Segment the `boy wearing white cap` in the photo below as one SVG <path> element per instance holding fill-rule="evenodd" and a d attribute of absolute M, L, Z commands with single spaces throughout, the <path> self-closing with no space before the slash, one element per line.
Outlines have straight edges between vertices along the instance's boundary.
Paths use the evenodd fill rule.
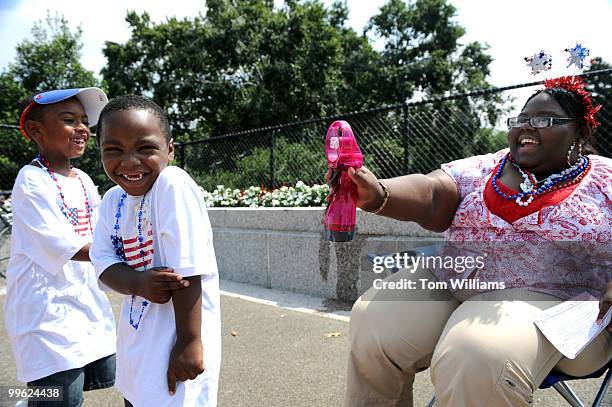
<path fill-rule="evenodd" d="M 52 386 L 63 389 L 61 393 L 48 392 L 54 402 L 45 405 L 78 406 L 83 402 L 83 391 L 109 387 L 115 383 L 115 325 L 111 307 L 107 297 L 99 289 L 88 256 L 100 200 L 97 189 L 88 175 L 70 165 L 71 159 L 82 156 L 90 134 L 89 126 L 96 123 L 100 112 L 107 102 L 105 93 L 97 88 L 45 91 L 25 100 L 20 119 L 20 129 L 25 138 L 38 144 L 38 156 L 19 171 L 12 192 L 13 222 L 10 259 L 7 268 L 7 293 L 4 309 L 5 321 L 17 367 L 17 378 L 30 386 Z M 30 406 L 45 402 L 47 394 L 38 393 L 39 399 L 30 398 Z"/>
<path fill-rule="evenodd" d="M 29 386 L 49 386 L 49 391 L 37 391 L 29 401 L 29 405 L 60 406 L 80 406 L 83 402 L 83 391 L 112 387 L 115 380 L 115 324 L 110 304 L 105 294 L 99 289 L 96 276 L 89 257 L 89 250 L 98 214 L 100 199 L 97 188 L 87 174 L 71 166 L 70 159 L 82 156 L 90 134 L 89 126 L 97 123 L 101 110 L 108 101 L 103 91 L 97 88 L 56 90 L 40 93 L 24 101 L 19 124 L 24 138 L 35 141 L 39 152 L 35 159 L 19 171 L 12 193 L 13 221 L 10 261 L 7 267 L 7 294 L 4 309 L 5 321 L 17 367 L 17 378 Z M 179 276 L 165 268 L 159 273 L 166 281 L 153 281 L 149 291 L 156 296 L 165 297 L 169 291 L 182 287 Z M 50 388 L 61 389 L 61 396 Z"/>

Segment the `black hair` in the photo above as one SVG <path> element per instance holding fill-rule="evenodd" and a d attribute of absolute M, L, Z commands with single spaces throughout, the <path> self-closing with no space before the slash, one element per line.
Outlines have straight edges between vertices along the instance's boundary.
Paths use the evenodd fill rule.
<path fill-rule="evenodd" d="M 97 126 L 97 133 L 99 137 L 102 133 L 104 119 L 105 120 L 112 112 L 138 110 L 146 110 L 153 114 L 158 120 L 162 132 L 168 142 L 171 140 L 171 131 L 169 123 L 165 114 L 161 107 L 151 100 L 142 96 L 134 95 L 125 95 L 111 99 L 108 104 L 106 104 L 100 114 Z"/>
<path fill-rule="evenodd" d="M 588 126 L 585 120 L 586 108 L 581 98 L 575 93 L 566 89 L 557 87 L 538 90 L 530 96 L 523 107 L 532 99 L 540 93 L 544 93 L 549 95 L 558 102 L 561 107 L 569 117 L 575 119 L 580 126 Z M 585 154 L 597 154 L 597 151 L 593 145 L 595 141 L 591 131 L 591 134 L 584 141 L 582 149 Z"/>

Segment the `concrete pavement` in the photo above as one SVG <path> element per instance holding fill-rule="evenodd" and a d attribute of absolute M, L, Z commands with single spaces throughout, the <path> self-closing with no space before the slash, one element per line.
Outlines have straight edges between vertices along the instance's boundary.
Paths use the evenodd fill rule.
<path fill-rule="evenodd" d="M 340 406 L 343 398 L 348 341 L 347 304 L 331 303 L 320 299 L 223 281 L 222 305 L 223 360 L 220 380 L 219 406 L 246 407 L 287 407 Z M 0 385 L 19 385 L 15 378 L 15 368 L 3 321 L 0 330 Z M 85 406 L 122 406 L 122 398 L 115 389 L 108 389 L 86 393 Z M 415 384 L 415 406 L 424 406 L 433 392 L 427 371 L 418 375 Z M 536 391 L 534 405 L 540 407 L 564 407 L 563 401 L 554 390 Z M 576 392 L 590 403 L 601 379 L 571 383 Z M 120 299 L 119 295 L 111 293 L 110 297 L 116 312 Z M 608 393 L 605 406 L 612 406 L 612 394 Z M 4 295 L 0 295 L 0 303 L 4 303 Z M 333 333 L 340 336 L 326 337 Z"/>

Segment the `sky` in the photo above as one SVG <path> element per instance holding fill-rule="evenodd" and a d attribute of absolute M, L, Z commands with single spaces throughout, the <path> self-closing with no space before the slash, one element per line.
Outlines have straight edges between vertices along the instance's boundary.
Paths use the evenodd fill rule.
<path fill-rule="evenodd" d="M 457 9 L 456 21 L 466 29 L 466 35 L 460 39 L 462 43 L 474 41 L 485 43 L 491 48 L 487 51 L 493 58 L 490 80 L 495 86 L 504 86 L 543 79 L 554 76 L 580 73 L 574 69 L 567 68 L 565 49 L 579 43 L 590 49 L 590 57 L 602 57 L 607 63 L 612 63 L 612 47 L 608 44 L 612 36 L 612 0 L 449 0 Z M 47 13 L 63 15 L 72 26 L 82 28 L 83 51 L 82 60 L 84 67 L 98 74 L 105 62 L 102 50 L 105 41 L 125 42 L 131 34 L 125 18 L 128 9 L 140 12 L 147 11 L 154 21 L 160 22 L 171 16 L 182 18 L 204 13 L 205 0 L 184 0 L 162 1 L 140 0 L 110 0 L 85 2 L 81 0 L 0 0 L 0 72 L 15 58 L 15 45 L 27 38 L 34 23 L 45 18 Z M 359 32 L 367 22 L 386 1 L 382 0 L 346 0 L 350 10 L 349 25 Z M 523 58 L 531 55 L 544 49 L 552 58 L 553 68 L 545 74 L 532 75 Z M 514 93 L 519 99 L 531 93 L 530 89 L 524 96 L 521 92 Z M 333 0 L 322 0 L 327 4 L 331 4 Z M 275 0 L 278 5 L 283 0 Z"/>

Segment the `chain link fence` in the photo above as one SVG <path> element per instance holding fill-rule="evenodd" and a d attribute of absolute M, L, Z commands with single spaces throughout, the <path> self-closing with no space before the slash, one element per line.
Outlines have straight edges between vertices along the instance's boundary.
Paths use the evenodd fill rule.
<path fill-rule="evenodd" d="M 524 84 L 386 107 L 258 129 L 183 143 L 176 144 L 176 164 L 184 168 L 207 190 L 213 190 L 218 185 L 235 188 L 263 186 L 269 189 L 284 185 L 294 185 L 299 179 L 307 184 L 322 183 L 325 170 L 324 138 L 329 125 L 336 119 L 347 120 L 353 129 L 364 155 L 365 164 L 379 177 L 386 178 L 417 172 L 426 173 L 438 168 L 442 163 L 469 156 L 496 151 L 507 146 L 504 120 L 508 114 L 516 115 L 529 95 L 537 89 L 540 82 Z M 36 153 L 32 143 L 25 143 L 16 126 L 0 125 L 0 190 L 11 190 L 18 169 L 31 160 Z M 593 89 L 594 102 L 603 106 L 598 116 L 601 126 L 595 130 L 596 147 L 601 155 L 612 156 L 612 68 L 583 75 Z M 74 164 L 87 172 L 104 192 L 111 184 L 101 168 L 97 143 L 90 142 L 86 154 Z M 485 115 L 494 102 L 504 101 L 501 114 Z M 518 91 L 525 95 L 512 102 L 510 96 Z M 486 118 L 497 117 L 492 125 Z"/>
<path fill-rule="evenodd" d="M 31 141 L 26 141 L 24 137 L 20 132 L 18 126 L 14 125 L 0 124 L 0 199 L 9 194 L 20 168 L 30 162 L 36 156 L 37 152 L 35 143 Z M 72 160 L 72 164 L 86 172 L 93 180 L 95 184 L 99 186 L 101 192 L 105 191 L 114 185 L 108 178 L 104 172 L 100 159 L 100 151 L 94 134 L 88 145 L 84 155 L 76 159 Z"/>
<path fill-rule="evenodd" d="M 351 125 L 364 155 L 364 164 L 380 178 L 387 178 L 410 173 L 426 173 L 439 168 L 440 164 L 469 156 L 497 151 L 507 146 L 505 120 L 508 114 L 517 115 L 528 96 L 541 87 L 539 82 L 524 84 L 392 106 L 252 130 L 179 144 L 177 148 L 177 163 L 188 171 L 205 189 L 212 190 L 218 185 L 236 188 L 259 186 L 270 188 L 292 184 L 300 180 L 308 184 L 323 183 L 322 174 L 326 171 L 324 141 L 327 128 L 334 120 L 343 119 Z M 601 124 L 594 132 L 598 153 L 608 157 L 612 157 L 612 90 L 612 70 L 604 70 L 584 75 L 587 82 L 598 85 L 593 93 L 594 103 L 604 105 L 597 116 Z M 491 100 L 505 101 L 500 113 L 493 124 L 488 123 L 485 112 Z M 516 94 L 518 89 L 523 96 L 513 102 L 510 94 Z"/>

